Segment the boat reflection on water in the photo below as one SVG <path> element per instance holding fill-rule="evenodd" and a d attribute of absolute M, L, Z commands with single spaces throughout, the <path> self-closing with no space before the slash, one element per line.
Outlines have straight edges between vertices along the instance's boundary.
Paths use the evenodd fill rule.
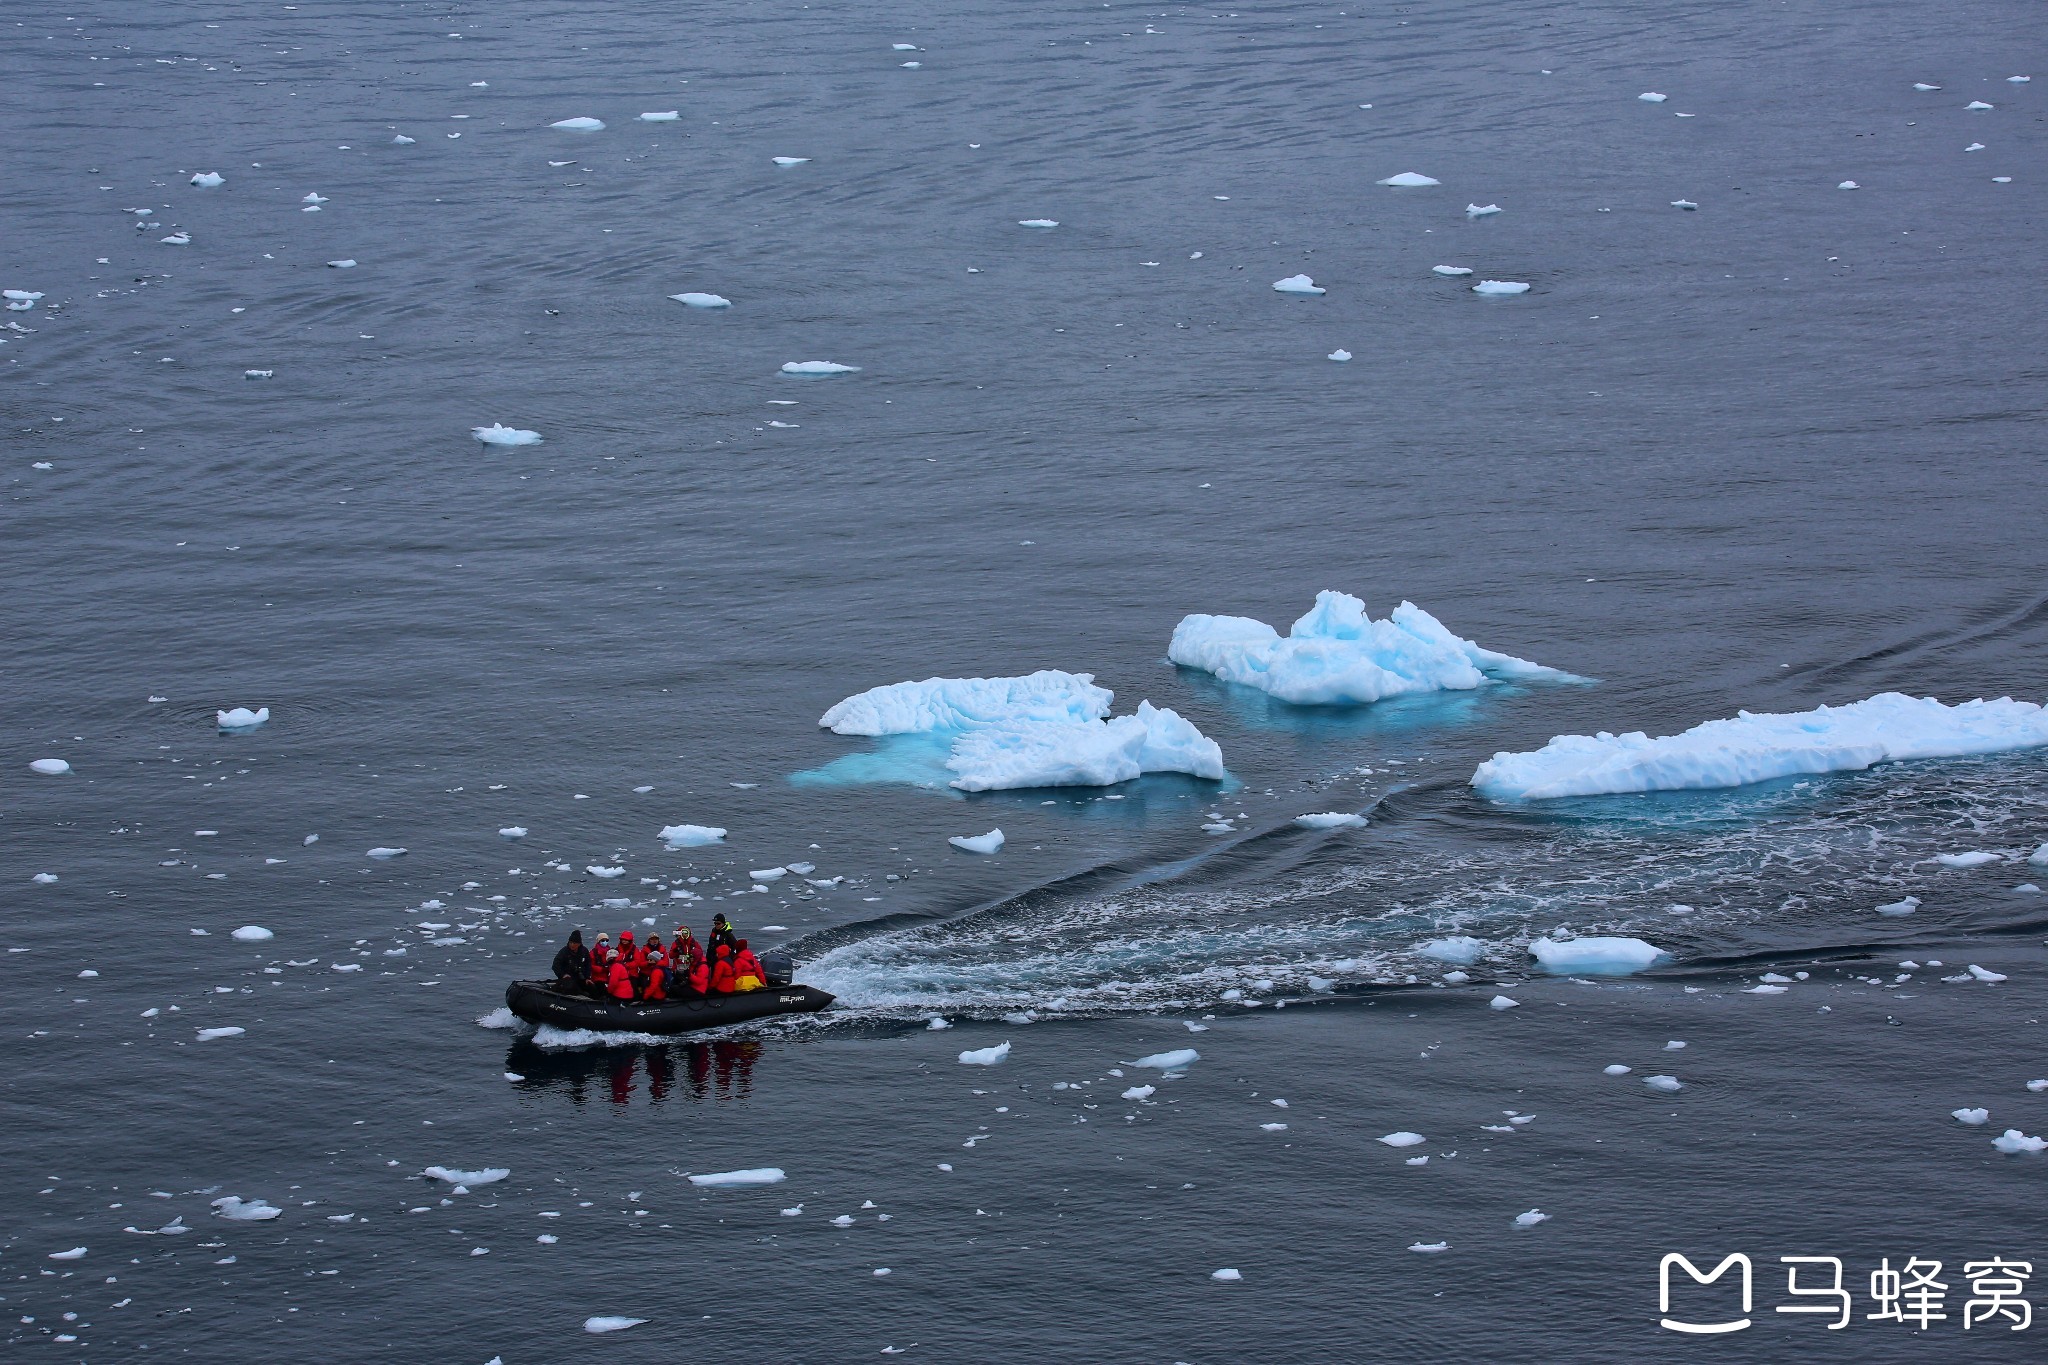
<path fill-rule="evenodd" d="M 509 1046 L 504 1070 L 521 1077 L 514 1088 L 528 1092 L 560 1091 L 579 1107 L 595 1096 L 623 1108 L 639 1098 L 656 1105 L 672 1098 L 699 1102 L 745 1098 L 751 1091 L 753 1065 L 764 1049 L 760 1040 L 725 1040 L 550 1050 L 521 1037 Z"/>

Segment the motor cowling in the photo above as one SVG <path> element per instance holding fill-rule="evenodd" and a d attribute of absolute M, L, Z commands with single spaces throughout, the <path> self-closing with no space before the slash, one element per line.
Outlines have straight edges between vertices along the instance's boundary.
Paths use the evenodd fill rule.
<path fill-rule="evenodd" d="M 785 953 L 772 952 L 761 955 L 760 961 L 766 976 L 766 984 L 770 987 L 779 988 L 791 985 L 794 975 L 794 960 Z"/>

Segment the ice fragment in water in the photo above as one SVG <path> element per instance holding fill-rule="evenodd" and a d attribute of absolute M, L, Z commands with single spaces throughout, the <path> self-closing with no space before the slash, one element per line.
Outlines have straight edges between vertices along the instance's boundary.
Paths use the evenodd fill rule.
<path fill-rule="evenodd" d="M 1425 1137 L 1418 1133 L 1403 1130 L 1382 1136 L 1376 1141 L 1394 1148 L 1403 1148 L 1421 1144 L 1426 1141 Z"/>
<path fill-rule="evenodd" d="M 528 832 L 526 827 L 514 825 L 500 828 L 498 832 L 499 836 L 509 841 L 516 841 L 525 838 Z"/>
<path fill-rule="evenodd" d="M 1668 96 L 1659 92 L 1644 92 L 1637 97 L 1641 102 L 1660 103 L 1667 101 Z"/>
<path fill-rule="evenodd" d="M 704 1174 L 693 1174 L 688 1177 L 691 1184 L 702 1187 L 741 1187 L 767 1185 L 781 1183 L 786 1177 L 782 1168 L 765 1167 Z"/>
<path fill-rule="evenodd" d="M 1845 180 L 1837 185 L 1837 190 L 1856 190 L 1860 188 L 1859 184 L 1852 180 Z"/>
<path fill-rule="evenodd" d="M 261 926 L 250 925 L 236 928 L 230 936 L 236 940 L 249 942 L 268 941 L 275 937 L 274 932 Z"/>
<path fill-rule="evenodd" d="M 224 177 L 216 172 L 202 172 L 194 175 L 191 179 L 190 183 L 195 186 L 203 188 L 215 188 L 224 184 Z"/>
<path fill-rule="evenodd" d="M 1709 721 L 1677 735 L 1653 739 L 1642 733 L 1557 736 L 1537 752 L 1499 753 L 1476 770 L 1471 785 L 1497 800 L 1528 800 L 1627 792 L 1733 787 L 1798 774 L 1861 770 L 1886 761 L 1993 753 L 2048 745 L 2048 714 L 2038 704 L 2004 699 L 1945 705 L 1936 700 L 1886 692 L 1856 703 L 1785 714 L 1740 712 L 1735 718 Z"/>
<path fill-rule="evenodd" d="M 1691 201 L 1682 199 L 1675 201 L 1671 201 L 1671 206 L 1682 210 L 1693 211 L 1698 209 L 1698 203 Z"/>
<path fill-rule="evenodd" d="M 1326 359 L 1336 362 L 1346 362 L 1352 359 L 1352 354 L 1347 350 L 1340 348 L 1328 354 Z"/>
<path fill-rule="evenodd" d="M 393 137 L 392 142 L 395 145 L 415 145 L 416 139 L 407 136 L 402 134 L 398 134 Z"/>
<path fill-rule="evenodd" d="M 236 1196 L 227 1196 L 210 1201 L 217 1216 L 234 1221 L 267 1221 L 280 1217 L 282 1210 L 269 1204 L 262 1198 L 246 1200 Z"/>
<path fill-rule="evenodd" d="M 1591 937 L 1559 942 L 1545 937 L 1531 943 L 1529 950 L 1544 970 L 1557 975 L 1629 975 L 1670 960 L 1670 954 L 1640 939 L 1621 937 Z"/>
<path fill-rule="evenodd" d="M 1437 275 L 1448 278 L 1468 277 L 1474 273 L 1473 268 L 1445 265 L 1432 266 L 1432 272 Z"/>
<path fill-rule="evenodd" d="M 2017 1128 L 2006 1130 L 2003 1135 L 1992 1140 L 1995 1148 L 2005 1154 L 2038 1153 L 2048 1147 L 2048 1140 L 2038 1136 L 2025 1135 Z"/>
<path fill-rule="evenodd" d="M 81 1259 L 87 1254 L 88 1248 L 84 1246 L 81 1246 L 49 1254 L 48 1259 L 64 1261 Z"/>
<path fill-rule="evenodd" d="M 561 130 L 583 132 L 604 130 L 605 125 L 601 120 L 593 117 L 581 116 L 557 121 L 549 126 Z"/>
<path fill-rule="evenodd" d="M 829 361 L 804 361 L 800 362 L 786 362 L 781 368 L 781 374 L 802 377 L 823 377 L 858 372 L 861 367 L 848 365 Z"/>
<path fill-rule="evenodd" d="M 1474 964 L 1484 951 L 1486 945 L 1479 939 L 1467 936 L 1453 936 L 1420 944 L 1415 950 L 1418 954 L 1440 961 L 1466 966 Z"/>
<path fill-rule="evenodd" d="M 37 884 L 53 884 L 60 880 L 56 874 L 41 872 L 34 875 L 31 880 Z"/>
<path fill-rule="evenodd" d="M 1985 111 L 1992 110 L 1995 106 L 1985 102 L 1979 101 L 1973 101 L 1965 106 L 1966 110 L 1977 111 Z"/>
<path fill-rule="evenodd" d="M 240 706 L 229 709 L 217 711 L 217 728 L 224 731 L 244 730 L 266 724 L 270 717 L 269 707 L 264 707 L 254 710 Z"/>
<path fill-rule="evenodd" d="M 1426 1244 L 1419 1242 L 1412 1244 L 1407 1248 L 1412 1252 L 1430 1254 L 1440 1253 L 1449 1249 L 1450 1244 L 1446 1241 Z"/>
<path fill-rule="evenodd" d="M 246 1029 L 239 1026 L 222 1026 L 224 1027 L 202 1028 L 197 1030 L 197 1041 L 203 1042 L 224 1038 L 242 1036 L 246 1033 Z"/>
<path fill-rule="evenodd" d="M 1512 1226 L 1517 1229 L 1525 1229 L 1533 1227 L 1543 1221 L 1547 1221 L 1551 1216 L 1536 1209 L 1532 1209 L 1515 1217 L 1512 1221 Z"/>
<path fill-rule="evenodd" d="M 343 269 L 355 268 L 357 264 L 356 260 L 352 258 L 343 258 L 325 262 L 330 268 Z"/>
<path fill-rule="evenodd" d="M 985 1049 L 962 1051 L 957 1058 L 961 1064 L 983 1066 L 992 1066 L 1002 1062 L 1009 1054 L 1012 1045 L 1007 1041 Z"/>
<path fill-rule="evenodd" d="M 1654 1089 L 1668 1093 L 1674 1093 L 1682 1088 L 1682 1083 L 1674 1077 L 1667 1075 L 1656 1075 L 1645 1078 L 1645 1084 Z"/>
<path fill-rule="evenodd" d="M 661 122 L 678 121 L 680 114 L 676 109 L 669 111 L 662 111 L 644 112 L 639 115 L 639 120 L 645 122 Z"/>
<path fill-rule="evenodd" d="M 2008 976 L 1987 969 L 1975 964 L 1970 964 L 1967 969 L 1970 976 L 1981 982 L 1990 983 L 1996 983 L 2006 981 Z"/>
<path fill-rule="evenodd" d="M 949 844 L 966 852 L 981 854 L 994 854 L 1004 845 L 1004 833 L 998 828 L 979 836 L 953 836 L 948 839 Z"/>
<path fill-rule="evenodd" d="M 1976 1108 L 1959 1108 L 1951 1111 L 1952 1117 L 1965 1125 L 1976 1126 L 1981 1126 L 1987 1123 L 1989 1118 L 1988 1108 L 1978 1107 Z"/>
<path fill-rule="evenodd" d="M 1496 204 L 1480 205 L 1468 203 L 1466 210 L 1468 217 L 1474 218 L 1499 214 L 1504 211 Z"/>
<path fill-rule="evenodd" d="M 523 446 L 541 443 L 542 438 L 539 432 L 513 428 L 495 422 L 491 426 L 471 428 L 474 438 L 487 445 L 504 446 Z"/>
<path fill-rule="evenodd" d="M 659 834 L 664 842 L 675 848 L 701 846 L 719 842 L 725 838 L 727 830 L 723 828 L 689 824 L 665 826 Z"/>
<path fill-rule="evenodd" d="M 1876 906 L 1876 913 L 1890 917 L 1902 917 L 1912 914 L 1922 902 L 1916 897 L 1909 896 L 1899 901 Z"/>
<path fill-rule="evenodd" d="M 1044 219 L 1032 219 L 1030 220 L 1019 220 L 1018 225 L 1028 228 L 1046 230 L 1056 228 L 1060 225 L 1058 220 Z"/>
<path fill-rule="evenodd" d="M 31 770 L 42 775 L 62 775 L 72 772 L 71 766 L 66 760 L 51 758 L 33 760 L 30 765 Z"/>
<path fill-rule="evenodd" d="M 673 300 L 681 302 L 690 307 L 702 309 L 722 309 L 731 307 L 730 300 L 714 293 L 700 292 L 686 292 L 668 296 Z"/>
<path fill-rule="evenodd" d="M 1146 1056 L 1128 1064 L 1135 1067 L 1164 1070 L 1181 1070 L 1201 1058 L 1197 1050 L 1189 1048 L 1172 1050 Z"/>
<path fill-rule="evenodd" d="M 1383 186 L 1407 188 L 1435 186 L 1441 184 L 1439 180 L 1412 171 L 1400 173 L 1380 180 L 1376 184 Z"/>
<path fill-rule="evenodd" d="M 1156 1091 L 1156 1087 L 1149 1085 L 1131 1086 L 1121 1093 L 1121 1098 L 1134 1101 L 1140 1101 L 1150 1098 Z"/>
<path fill-rule="evenodd" d="M 1323 288 L 1316 286 L 1307 274 L 1298 274 L 1274 282 L 1272 288 L 1277 292 L 1299 295 L 1322 295 L 1326 292 Z"/>
<path fill-rule="evenodd" d="M 1210 1277 L 1213 1281 L 1229 1283 L 1241 1282 L 1243 1277 L 1240 1271 L 1234 1268 L 1221 1268 L 1211 1272 Z"/>
<path fill-rule="evenodd" d="M 812 158 L 804 157 L 775 156 L 771 159 L 775 165 L 786 168 L 808 163 Z"/>
<path fill-rule="evenodd" d="M 380 846 L 368 850 L 366 856 L 378 860 L 389 860 L 406 854 L 408 850 L 403 847 L 386 847 Z"/>
<path fill-rule="evenodd" d="M 1611 1064 L 1603 1069 L 1605 1075 L 1618 1076 L 1630 1074 L 1633 1069 L 1628 1066 L 1619 1064 Z"/>
<path fill-rule="evenodd" d="M 1972 851 L 1954 854 L 1935 854 L 1935 861 L 1949 868 L 1968 868 L 1999 861 L 1999 854 L 1981 851 Z"/>
<path fill-rule="evenodd" d="M 466 1171 L 435 1165 L 424 1169 L 421 1174 L 427 1178 L 436 1179 L 452 1185 L 473 1186 L 500 1182 L 511 1174 L 510 1168 L 484 1168 L 472 1171 Z"/>
<path fill-rule="evenodd" d="M 1504 995 L 1496 995 L 1489 1003 L 1491 1009 L 1499 1011 L 1518 1007 L 1520 1002 Z"/>
<path fill-rule="evenodd" d="M 1472 292 L 1484 296 L 1510 296 L 1526 293 L 1532 287 L 1527 282 L 1484 280 L 1472 287 Z"/>
<path fill-rule="evenodd" d="M 625 1330 L 644 1323 L 648 1319 L 624 1316 L 592 1316 L 586 1318 L 583 1325 L 586 1332 L 593 1334 L 603 1334 Z"/>

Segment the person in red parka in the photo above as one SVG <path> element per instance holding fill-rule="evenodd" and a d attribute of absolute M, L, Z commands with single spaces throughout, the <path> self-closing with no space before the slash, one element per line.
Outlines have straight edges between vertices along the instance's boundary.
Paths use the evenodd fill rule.
<path fill-rule="evenodd" d="M 731 951 L 725 944 L 719 944 L 714 951 L 710 980 L 711 990 L 718 993 L 728 993 L 732 991 L 734 983 L 734 973 Z"/>
<path fill-rule="evenodd" d="M 610 967 L 615 955 L 608 934 L 600 933 L 590 955 L 590 985 L 597 993 L 604 994 L 608 985 Z"/>
<path fill-rule="evenodd" d="M 703 950 L 687 926 L 678 926 L 671 941 L 670 954 L 674 968 L 680 973 L 686 973 L 696 967 L 703 957 Z"/>
<path fill-rule="evenodd" d="M 616 1000 L 631 1001 L 635 996 L 633 980 L 626 960 L 622 956 L 614 959 L 609 969 L 607 987 L 609 995 Z"/>
<path fill-rule="evenodd" d="M 707 994 L 711 987 L 711 964 L 697 953 L 685 978 L 691 991 L 700 996 Z"/>
<path fill-rule="evenodd" d="M 735 989 L 741 991 L 758 989 L 766 985 L 766 972 L 758 958 L 749 948 L 746 939 L 739 939 L 737 943 L 738 951 L 734 959 L 733 969 Z"/>

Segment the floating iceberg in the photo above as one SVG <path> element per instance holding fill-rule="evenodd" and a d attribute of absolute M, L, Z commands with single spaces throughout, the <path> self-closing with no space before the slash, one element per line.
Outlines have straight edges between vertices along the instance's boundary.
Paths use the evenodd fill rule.
<path fill-rule="evenodd" d="M 2006 1130 L 2002 1136 L 1992 1140 L 1994 1147 L 2004 1154 L 2039 1153 L 2048 1147 L 2048 1141 L 2038 1136 L 2030 1136 L 2015 1128 Z"/>
<path fill-rule="evenodd" d="M 694 847 L 720 842 L 726 837 L 727 830 L 723 828 L 689 824 L 666 826 L 660 832 L 660 836 L 671 848 Z"/>
<path fill-rule="evenodd" d="M 1908 896 L 1899 901 L 1877 906 L 1874 911 L 1882 916 L 1893 917 L 1903 917 L 1913 914 L 1922 902 L 1916 897 Z"/>
<path fill-rule="evenodd" d="M 729 1188 L 768 1185 L 782 1182 L 786 1178 L 783 1168 L 754 1168 L 714 1173 L 688 1175 L 689 1183 L 701 1187 L 714 1187 Z"/>
<path fill-rule="evenodd" d="M 1347 362 L 1352 359 L 1352 353 L 1342 348 L 1338 348 L 1327 355 L 1326 359 L 1336 362 Z"/>
<path fill-rule="evenodd" d="M 1548 1220 L 1552 1216 L 1533 1209 L 1516 1216 L 1512 1221 L 1511 1227 L 1520 1230 L 1525 1230 Z"/>
<path fill-rule="evenodd" d="M 1439 276 L 1450 278 L 1469 277 L 1474 273 L 1473 268 L 1444 265 L 1432 266 L 1432 272 Z"/>
<path fill-rule="evenodd" d="M 787 362 L 781 368 L 781 374 L 803 377 L 821 377 L 858 372 L 860 367 L 847 365 L 828 361 L 805 361 L 801 362 Z"/>
<path fill-rule="evenodd" d="M 681 302 L 692 308 L 711 309 L 730 308 L 731 301 L 717 294 L 705 292 L 685 292 L 669 296 L 673 300 Z"/>
<path fill-rule="evenodd" d="M 1439 180 L 1412 171 L 1402 173 L 1377 181 L 1378 185 L 1391 187 L 1410 188 L 1435 186 L 1441 184 Z"/>
<path fill-rule="evenodd" d="M 1320 830 L 1353 827 L 1365 827 L 1369 822 L 1365 816 L 1347 812 L 1307 813 L 1294 817 L 1293 823 L 1304 828 Z"/>
<path fill-rule="evenodd" d="M 584 132 L 601 131 L 606 127 L 602 120 L 592 117 L 582 116 L 557 121 L 549 126 L 556 129 L 569 131 Z"/>
<path fill-rule="evenodd" d="M 352 258 L 344 258 L 325 262 L 330 268 L 343 269 L 348 269 L 357 267 L 357 261 Z"/>
<path fill-rule="evenodd" d="M 451 1185 L 473 1186 L 499 1182 L 508 1177 L 511 1173 L 509 1168 L 484 1168 L 473 1171 L 465 1171 L 437 1165 L 426 1168 L 421 1173 L 423 1177 L 440 1180 Z"/>
<path fill-rule="evenodd" d="M 188 231 L 181 230 L 160 239 L 162 243 L 180 246 L 190 244 L 192 239 Z"/>
<path fill-rule="evenodd" d="M 246 1034 L 246 1028 L 238 1026 L 226 1026 L 211 1028 L 202 1028 L 197 1030 L 196 1040 L 202 1042 L 231 1037 L 238 1037 Z"/>
<path fill-rule="evenodd" d="M 1453 936 L 1420 944 L 1415 950 L 1419 955 L 1461 966 L 1472 966 L 1485 951 L 1486 945 L 1482 940 L 1468 936 Z"/>
<path fill-rule="evenodd" d="M 1101 786 L 1125 782 L 1149 772 L 1180 772 L 1219 781 L 1225 776 L 1220 747 L 1171 710 L 1142 702 L 1133 716 L 1107 718 L 1114 694 L 1093 684 L 1091 675 L 1045 670 L 1023 677 L 922 680 L 882 686 L 843 700 L 825 713 L 819 724 L 840 734 L 872 736 L 926 733 L 951 741 L 945 765 L 955 789 L 975 791 L 1051 786 Z"/>
<path fill-rule="evenodd" d="M 1497 679 L 1583 681 L 1569 674 L 1481 647 L 1455 636 L 1429 613 L 1405 601 L 1384 620 L 1371 620 L 1361 599 L 1326 589 L 1283 638 L 1263 622 L 1243 617 L 1188 615 L 1177 625 L 1167 652 L 1171 661 L 1264 691 L 1296 706 L 1368 703 L 1403 694 L 1475 689 Z"/>
<path fill-rule="evenodd" d="M 2000 861 L 1998 854 L 1982 851 L 1971 851 L 1954 854 L 1936 854 L 1934 861 L 1946 867 L 1959 869 L 1969 868 Z"/>
<path fill-rule="evenodd" d="M 245 707 L 217 710 L 217 728 L 223 731 L 245 730 L 266 724 L 270 716 L 269 708 L 265 707 L 254 710 Z"/>
<path fill-rule="evenodd" d="M 1325 294 L 1326 290 L 1315 285 L 1310 276 L 1302 273 L 1276 281 L 1272 286 L 1274 291 L 1289 294 L 1309 296 L 1319 296 Z"/>
<path fill-rule="evenodd" d="M 252 942 L 268 941 L 274 939 L 274 932 L 265 927 L 249 925 L 236 928 L 231 934 L 232 938 L 239 941 Z"/>
<path fill-rule="evenodd" d="M 1675 1093 L 1683 1088 L 1683 1084 L 1677 1078 L 1667 1075 L 1656 1075 L 1645 1078 L 1644 1083 L 1649 1087 L 1667 1093 Z"/>
<path fill-rule="evenodd" d="M 1044 219 L 1032 219 L 1030 220 L 1019 220 L 1017 225 L 1032 229 L 1047 230 L 1056 228 L 1060 225 L 1058 220 Z"/>
<path fill-rule="evenodd" d="M 402 134 L 398 134 L 393 137 L 392 142 L 395 145 L 415 145 L 416 139 L 410 137 Z"/>
<path fill-rule="evenodd" d="M 1426 1139 L 1422 1134 L 1403 1130 L 1384 1135 L 1375 1140 L 1385 1145 L 1395 1148 L 1403 1148 L 1424 1143 Z"/>
<path fill-rule="evenodd" d="M 982 1066 L 992 1066 L 1002 1062 L 1009 1054 L 1012 1045 L 1008 1041 L 985 1049 L 963 1051 L 957 1056 L 960 1064 Z"/>
<path fill-rule="evenodd" d="M 948 839 L 949 844 L 964 851 L 977 854 L 994 854 L 1002 848 L 1005 840 L 1002 829 L 996 828 L 985 834 L 977 836 L 953 836 Z"/>
<path fill-rule="evenodd" d="M 1484 296 L 1509 296 L 1527 293 L 1531 287 L 1527 282 L 1517 282 L 1486 280 L 1472 286 L 1472 292 Z"/>
<path fill-rule="evenodd" d="M 1852 180 L 1845 180 L 1837 185 L 1837 190 L 1856 190 L 1860 188 L 1859 184 Z"/>
<path fill-rule="evenodd" d="M 236 1196 L 227 1196 L 210 1201 L 217 1216 L 236 1221 L 267 1221 L 279 1217 L 283 1210 L 269 1204 L 261 1198 L 246 1200 Z"/>
<path fill-rule="evenodd" d="M 666 122 L 679 120 L 679 110 L 644 112 L 639 115 L 639 121 L 646 122 Z"/>
<path fill-rule="evenodd" d="M 804 157 L 775 156 L 771 159 L 775 165 L 786 168 L 808 163 L 812 158 Z"/>
<path fill-rule="evenodd" d="M 522 826 L 509 826 L 498 829 L 499 836 L 512 842 L 525 838 L 528 832 L 527 828 Z"/>
<path fill-rule="evenodd" d="M 1166 1071 L 1183 1069 L 1200 1059 L 1200 1054 L 1195 1048 L 1172 1050 L 1144 1057 L 1128 1064 L 1134 1067 Z"/>
<path fill-rule="evenodd" d="M 215 188 L 224 184 L 224 177 L 216 172 L 202 172 L 194 175 L 189 182 L 194 186 L 204 188 Z"/>
<path fill-rule="evenodd" d="M 1887 692 L 1856 703 L 1787 714 L 1740 713 L 1734 718 L 1709 721 L 1676 735 L 1653 739 L 1642 733 L 1557 736 L 1539 751 L 1497 754 L 1475 771 L 1470 785 L 1497 800 L 1529 800 L 1616 793 L 1733 787 L 1792 775 L 1866 769 L 1880 762 L 1994 753 L 2048 745 L 2048 714 L 2040 705 L 2008 699 L 1971 701 L 1951 707 L 1932 699 Z"/>
<path fill-rule="evenodd" d="M 1984 101 L 1973 101 L 1965 106 L 1966 110 L 1971 111 L 1989 111 L 1996 107 Z"/>
<path fill-rule="evenodd" d="M 474 438 L 487 445 L 504 446 L 523 446 L 541 443 L 543 437 L 536 431 L 516 429 L 495 423 L 490 426 L 472 428 Z"/>
<path fill-rule="evenodd" d="M 378 860 L 389 860 L 406 854 L 408 850 L 402 847 L 379 846 L 368 850 L 366 856 Z"/>
<path fill-rule="evenodd" d="M 1638 96 L 1639 101 L 1654 103 L 1661 103 L 1669 99 L 1667 95 L 1657 92 L 1644 92 Z"/>
<path fill-rule="evenodd" d="M 66 760 L 50 758 L 33 760 L 30 765 L 31 770 L 42 775 L 63 775 L 72 772 L 71 766 Z"/>
<path fill-rule="evenodd" d="M 1544 971 L 1557 975 L 1629 975 L 1670 960 L 1670 954 L 1640 939 L 1624 937 L 1593 937 L 1559 941 L 1545 937 L 1531 943 L 1529 950 Z"/>
<path fill-rule="evenodd" d="M 1503 212 L 1500 206 L 1496 204 L 1480 205 L 1468 203 L 1466 210 L 1467 215 L 1474 218 L 1499 214 Z"/>
<path fill-rule="evenodd" d="M 5 298 L 7 311 L 31 311 L 45 294 L 41 292 L 16 289 L 0 290 L 0 296 Z"/>
<path fill-rule="evenodd" d="M 647 1319 L 625 1316 L 593 1316 L 585 1318 L 584 1329 L 589 1334 L 604 1334 L 628 1329 L 644 1323 Z"/>
<path fill-rule="evenodd" d="M 1682 199 L 1675 201 L 1670 201 L 1672 207 L 1687 211 L 1696 211 L 1699 207 L 1697 203 L 1692 201 Z"/>

